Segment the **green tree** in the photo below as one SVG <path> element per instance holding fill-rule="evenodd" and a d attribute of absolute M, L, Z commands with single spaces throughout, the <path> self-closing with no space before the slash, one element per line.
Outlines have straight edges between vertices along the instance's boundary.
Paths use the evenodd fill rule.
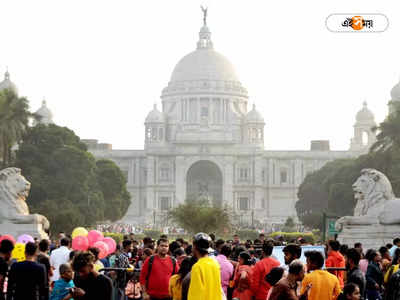
<path fill-rule="evenodd" d="M 299 200 L 296 204 L 296 208 L 299 219 L 307 226 L 321 229 L 322 223 L 321 215 L 324 211 L 331 215 L 343 216 L 346 215 L 352 215 L 356 204 L 353 193 L 352 185 L 360 175 L 360 171 L 365 168 L 374 168 L 384 173 L 388 177 L 392 184 L 393 190 L 396 195 L 400 195 L 400 106 L 398 106 L 394 113 L 390 114 L 376 129 L 378 133 L 377 137 L 377 141 L 371 148 L 370 152 L 355 159 L 339 160 L 332 161 L 319 170 L 307 176 L 299 188 L 298 196 Z"/>
<path fill-rule="evenodd" d="M 16 159 L 16 165 L 22 169 L 23 173 L 32 184 L 31 191 L 28 200 L 32 212 L 38 212 L 47 216 L 51 223 L 52 232 L 61 231 L 70 231 L 77 226 L 88 226 L 100 221 L 108 219 L 116 220 L 121 218 L 126 211 L 129 204 L 129 194 L 126 189 L 125 180 L 121 171 L 112 161 L 96 161 L 92 154 L 87 152 L 85 144 L 81 142 L 78 136 L 71 130 L 51 124 L 52 125 L 39 125 L 28 129 L 17 152 Z"/>
<path fill-rule="evenodd" d="M 296 225 L 293 218 L 292 217 L 288 217 L 286 221 L 282 230 L 284 232 L 292 232 L 296 231 Z"/>
<path fill-rule="evenodd" d="M 106 219 L 113 221 L 120 219 L 128 209 L 130 202 L 130 196 L 126 189 L 126 185 L 127 179 L 124 175 L 120 169 L 113 161 L 109 160 L 98 160 L 96 163 L 97 170 L 96 174 L 98 183 L 102 192 L 105 202 L 105 211 L 104 215 Z"/>
<path fill-rule="evenodd" d="M 181 204 L 169 211 L 170 218 L 178 225 L 191 233 L 202 232 L 212 232 L 223 233 L 231 228 L 231 213 L 228 207 L 224 207 L 210 206 L 209 202 L 205 199 L 201 200 L 196 200 L 188 199 L 185 203 Z"/>
<path fill-rule="evenodd" d="M 16 93 L 8 88 L 4 90 L 0 91 L 0 150 L 2 162 L 2 167 L 4 168 L 11 165 L 13 157 L 12 156 L 12 147 L 16 144 L 20 142 L 28 126 L 30 114 L 29 109 L 28 100 L 23 97 L 18 97 Z"/>

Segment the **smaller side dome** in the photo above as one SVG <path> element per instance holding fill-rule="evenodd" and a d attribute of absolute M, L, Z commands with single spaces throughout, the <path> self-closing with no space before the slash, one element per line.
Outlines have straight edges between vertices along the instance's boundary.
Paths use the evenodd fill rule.
<path fill-rule="evenodd" d="M 16 86 L 10 79 L 10 74 L 7 69 L 4 75 L 4 79 L 1 83 L 0 81 L 0 91 L 5 89 L 9 89 L 13 91 L 17 94 L 18 94 L 18 90 Z"/>
<path fill-rule="evenodd" d="M 38 120 L 35 122 L 38 124 L 44 124 L 46 125 L 55 123 L 52 121 L 53 115 L 49 108 L 47 106 L 46 100 L 43 100 L 42 102 L 42 106 L 33 114 L 36 116 Z"/>
<path fill-rule="evenodd" d="M 166 119 L 164 114 L 158 110 L 157 105 L 158 104 L 154 104 L 153 109 L 147 116 L 145 120 L 145 123 L 165 123 Z"/>
<path fill-rule="evenodd" d="M 258 112 L 254 103 L 251 111 L 247 113 L 246 118 L 246 122 L 249 123 L 265 123 L 263 117 L 259 111 Z"/>
<path fill-rule="evenodd" d="M 375 121 L 374 115 L 371 110 L 368 109 L 366 100 L 363 103 L 363 108 L 357 113 L 356 117 L 356 121 L 360 123 L 371 122 L 375 122 L 374 119 Z"/>
<path fill-rule="evenodd" d="M 392 88 L 391 93 L 391 100 L 394 101 L 400 101 L 400 82 L 399 82 Z"/>

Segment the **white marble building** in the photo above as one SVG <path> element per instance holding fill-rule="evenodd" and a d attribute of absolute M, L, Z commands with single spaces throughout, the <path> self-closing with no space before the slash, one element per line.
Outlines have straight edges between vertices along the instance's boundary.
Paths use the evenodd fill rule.
<path fill-rule="evenodd" d="M 145 141 L 144 150 L 113 150 L 110 144 L 100 143 L 96 140 L 84 140 L 96 158 L 106 158 L 115 161 L 126 175 L 128 189 L 131 195 L 131 204 L 123 221 L 130 223 L 153 223 L 154 219 L 159 223 L 166 223 L 166 211 L 189 198 L 207 197 L 212 202 L 230 206 L 238 215 L 238 223 L 249 224 L 254 220 L 270 224 L 282 224 L 289 216 L 296 217 L 295 205 L 298 189 L 307 173 L 317 170 L 329 161 L 340 158 L 355 157 L 365 152 L 375 140 L 375 136 L 370 129 L 376 125 L 373 114 L 364 102 L 363 108 L 357 113 L 354 128 L 354 136 L 347 151 L 330 151 L 329 141 L 312 141 L 310 150 L 298 151 L 269 151 L 264 149 L 264 119 L 254 105 L 250 108 L 247 90 L 242 85 L 231 62 L 224 56 L 214 50 L 209 29 L 205 23 L 200 31 L 196 49 L 181 59 L 174 69 L 168 84 L 161 92 L 162 108 L 154 107 L 145 120 Z M 40 123 L 52 123 L 52 114 L 44 102 L 36 114 L 41 116 Z M 4 80 L 0 84 L 0 90 L 7 88 L 17 90 L 7 70 Z M 400 82 L 392 89 L 389 110 L 395 101 L 400 101 Z"/>
<path fill-rule="evenodd" d="M 145 150 L 112 150 L 111 144 L 100 144 L 95 140 L 85 140 L 91 152 L 98 158 L 106 158 L 114 160 L 126 174 L 132 203 L 123 221 L 137 223 L 166 222 L 165 215 L 168 210 L 189 198 L 206 197 L 218 204 L 230 205 L 239 216 L 238 223 L 249 224 L 254 220 L 271 224 L 281 224 L 290 216 L 296 217 L 295 205 L 299 186 L 307 174 L 322 167 L 328 161 L 339 158 L 354 157 L 367 150 L 376 139 L 370 128 L 375 126 L 374 116 L 365 103 L 363 108 L 357 113 L 354 134 L 349 151 L 329 151 L 329 141 L 312 141 L 310 151 L 264 151 L 264 118 L 256 109 L 254 104 L 249 111 L 249 100 L 247 90 L 241 83 L 231 62 L 224 56 L 214 50 L 209 29 L 205 23 L 200 31 L 196 49 L 181 59 L 174 69 L 168 84 L 161 92 L 162 108 L 154 107 L 145 120 Z"/>

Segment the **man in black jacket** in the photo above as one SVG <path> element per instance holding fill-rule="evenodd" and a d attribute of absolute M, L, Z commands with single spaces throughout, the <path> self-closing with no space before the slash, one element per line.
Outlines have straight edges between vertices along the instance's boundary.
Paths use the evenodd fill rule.
<path fill-rule="evenodd" d="M 87 300 L 112 300 L 112 283 L 111 279 L 104 275 L 99 273 L 94 270 L 94 266 L 95 258 L 93 254 L 89 252 L 81 252 L 75 256 L 73 261 L 72 266 L 75 272 L 74 283 L 76 287 L 73 289 L 72 294 L 74 299 Z"/>
<path fill-rule="evenodd" d="M 15 263 L 11 266 L 8 277 L 7 300 L 49 300 L 49 289 L 46 271 L 44 266 L 36 262 L 37 246 L 35 243 L 30 242 L 25 245 L 25 251 L 26 261 Z"/>
<path fill-rule="evenodd" d="M 348 250 L 346 254 L 347 260 L 347 283 L 353 283 L 359 286 L 361 296 L 361 300 L 365 299 L 366 280 L 364 275 L 363 273 L 359 268 L 359 262 L 361 258 L 361 256 L 360 251 L 354 248 Z"/>

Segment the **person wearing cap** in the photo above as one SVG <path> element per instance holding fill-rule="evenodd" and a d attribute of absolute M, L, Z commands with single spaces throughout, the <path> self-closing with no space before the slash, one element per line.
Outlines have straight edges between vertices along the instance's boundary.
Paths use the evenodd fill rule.
<path fill-rule="evenodd" d="M 221 284 L 220 268 L 218 262 L 207 255 L 214 249 L 210 248 L 211 239 L 206 233 L 199 233 L 194 236 L 193 245 L 193 253 L 198 259 L 197 263 L 193 267 L 191 273 L 191 279 L 188 294 L 188 300 L 217 300 L 222 299 L 223 295 Z"/>

